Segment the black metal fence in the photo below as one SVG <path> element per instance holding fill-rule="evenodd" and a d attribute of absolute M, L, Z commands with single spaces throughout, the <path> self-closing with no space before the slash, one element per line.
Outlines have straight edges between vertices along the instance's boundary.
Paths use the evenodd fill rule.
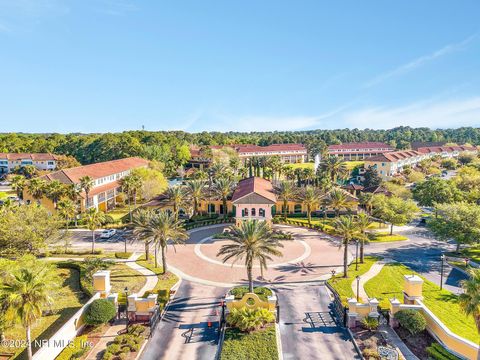
<path fill-rule="evenodd" d="M 340 296 L 332 286 L 327 282 L 325 282 L 325 284 L 332 294 L 334 299 L 333 300 L 333 310 L 334 314 L 337 318 L 338 319 L 340 324 L 345 327 L 346 325 L 346 319 L 347 307 L 342 304 L 342 301 Z"/>

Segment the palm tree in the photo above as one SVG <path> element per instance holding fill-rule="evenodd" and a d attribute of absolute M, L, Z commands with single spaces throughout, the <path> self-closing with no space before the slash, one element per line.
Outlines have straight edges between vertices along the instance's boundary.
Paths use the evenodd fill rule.
<path fill-rule="evenodd" d="M 72 200 L 68 199 L 64 199 L 60 201 L 59 200 L 57 210 L 60 217 L 62 217 L 65 221 L 65 234 L 64 232 L 65 240 L 65 252 L 66 250 L 67 252 L 69 243 L 68 238 L 68 232 L 70 221 L 75 217 L 76 213 L 76 206 L 74 202 Z"/>
<path fill-rule="evenodd" d="M 85 193 L 85 209 L 89 208 L 88 207 L 88 203 L 89 193 L 93 187 L 94 186 L 94 182 L 92 178 L 89 176 L 84 176 L 79 179 L 80 181 L 80 187 Z"/>
<path fill-rule="evenodd" d="M 97 230 L 105 221 L 106 220 L 105 215 L 102 211 L 98 211 L 95 207 L 91 207 L 93 208 L 88 209 L 86 213 L 86 220 L 87 226 L 90 231 L 92 231 L 92 254 L 94 253 L 95 249 L 95 230 Z"/>
<path fill-rule="evenodd" d="M 477 330 L 480 334 L 480 269 L 468 269 L 468 271 L 470 278 L 466 280 L 462 280 L 460 284 L 465 292 L 459 296 L 459 303 L 461 307 L 465 314 L 469 316 L 473 316 L 475 323 L 477 327 Z"/>
<path fill-rule="evenodd" d="M 232 192 L 235 185 L 234 181 L 226 177 L 221 177 L 214 180 L 214 185 L 213 189 L 215 194 L 222 199 L 223 212 L 223 216 L 226 220 L 228 213 L 227 202 L 228 198 Z"/>
<path fill-rule="evenodd" d="M 319 197 L 318 193 L 314 187 L 310 186 L 306 186 L 302 193 L 300 198 L 303 206 L 305 207 L 307 215 L 309 226 L 311 223 L 311 213 L 317 209 L 319 205 Z"/>
<path fill-rule="evenodd" d="M 199 180 L 192 180 L 187 183 L 187 188 L 191 197 L 193 201 L 193 205 L 194 215 L 198 215 L 199 212 L 198 209 L 200 201 L 204 198 L 204 189 L 206 184 L 205 181 Z"/>
<path fill-rule="evenodd" d="M 365 207 L 366 212 L 371 215 L 373 204 L 374 195 L 371 193 L 361 193 L 359 196 L 359 204 Z"/>
<path fill-rule="evenodd" d="M 173 215 L 166 211 L 160 211 L 160 212 L 152 215 L 149 220 L 147 225 L 138 229 L 137 234 L 142 238 L 150 238 L 154 244 L 155 254 L 155 267 L 158 267 L 157 252 L 159 246 L 161 250 L 163 273 L 167 273 L 166 249 L 169 242 L 173 245 L 178 244 L 183 244 L 188 237 L 188 235 L 181 222 L 175 219 Z"/>
<path fill-rule="evenodd" d="M 16 192 L 18 198 L 22 198 L 23 196 L 23 191 L 27 184 L 25 177 L 22 175 L 14 175 L 12 176 L 11 176 L 9 180 L 10 180 L 12 189 Z"/>
<path fill-rule="evenodd" d="M 187 204 L 188 200 L 188 195 L 184 187 L 180 185 L 169 187 L 166 194 L 168 198 L 173 205 L 173 211 L 175 219 L 175 220 L 179 220 L 178 219 L 179 212 L 181 207 Z"/>
<path fill-rule="evenodd" d="M 46 197 L 52 201 L 55 209 L 57 208 L 57 204 L 60 198 L 65 195 L 65 185 L 59 181 L 58 180 L 55 180 L 51 181 L 46 185 L 45 192 Z"/>
<path fill-rule="evenodd" d="M 365 213 L 361 213 L 357 215 L 356 221 L 357 227 L 360 234 L 359 238 L 360 244 L 360 262 L 364 264 L 364 248 L 365 242 L 367 239 L 366 231 L 371 224 L 372 222 L 370 218 L 370 216 Z"/>
<path fill-rule="evenodd" d="M 133 197 L 134 203 L 134 208 L 136 208 L 137 204 L 137 197 L 138 191 L 142 189 L 143 183 L 142 177 L 140 175 L 133 173 L 129 175 L 132 179 L 131 182 L 131 189 Z"/>
<path fill-rule="evenodd" d="M 279 198 L 283 203 L 283 207 L 282 211 L 285 220 L 287 218 L 288 210 L 288 202 L 294 199 L 296 195 L 297 191 L 295 190 L 297 190 L 293 182 L 289 181 L 282 181 L 279 186 L 278 185 L 277 191 Z"/>
<path fill-rule="evenodd" d="M 44 196 L 46 187 L 46 181 L 40 178 L 34 178 L 29 181 L 28 186 L 28 191 L 35 200 L 39 203 L 41 198 Z"/>
<path fill-rule="evenodd" d="M 344 249 L 344 263 L 343 265 L 344 269 L 344 273 L 343 277 L 348 277 L 348 246 L 349 242 L 357 236 L 359 232 L 357 225 L 353 216 L 340 216 L 335 222 L 335 226 L 337 234 L 343 238 L 341 245 L 343 245 Z"/>
<path fill-rule="evenodd" d="M 150 232 L 146 232 L 145 230 L 148 226 L 151 218 L 154 214 L 152 210 L 140 208 L 140 209 L 136 210 L 133 219 L 133 234 L 135 238 L 139 239 L 144 241 L 145 249 L 145 256 L 146 260 L 149 260 L 149 248 L 152 241 L 152 237 Z"/>
<path fill-rule="evenodd" d="M 263 221 L 252 220 L 242 221 L 241 226 L 235 226 L 231 227 L 231 243 L 223 245 L 216 256 L 223 256 L 223 262 L 233 259 L 234 263 L 245 258 L 245 263 L 249 285 L 249 292 L 253 292 L 253 277 L 252 273 L 254 261 L 259 261 L 261 271 L 267 268 L 267 260 L 273 261 L 271 256 L 280 256 L 283 254 L 277 249 L 284 246 L 277 240 L 271 238 L 271 232 L 268 224 Z"/>
<path fill-rule="evenodd" d="M 31 327 L 42 315 L 43 310 L 53 303 L 52 297 L 54 294 L 58 280 L 48 264 L 46 264 L 41 268 L 36 267 L 30 268 L 22 268 L 6 275 L 0 285 L 0 291 L 2 303 L 6 309 L 6 315 L 16 321 L 20 322 L 25 329 L 28 359 L 32 359 L 31 334 Z"/>
<path fill-rule="evenodd" d="M 329 207 L 333 208 L 335 212 L 335 216 L 338 217 L 341 209 L 346 209 L 350 208 L 353 204 L 352 203 L 348 198 L 346 192 L 339 189 L 334 189 L 327 194 L 325 198 L 325 202 Z"/>
<path fill-rule="evenodd" d="M 330 177 L 332 183 L 336 184 L 338 178 L 344 178 L 348 172 L 347 167 L 346 169 L 345 161 L 339 157 L 331 156 L 325 158 L 321 161 L 320 166 L 321 170 L 327 173 Z"/>
<path fill-rule="evenodd" d="M 128 202 L 129 214 L 130 222 L 132 222 L 133 214 L 132 216 L 131 205 L 131 199 L 134 189 L 137 185 L 137 181 L 134 177 L 133 174 L 129 174 L 121 179 L 120 183 L 122 187 L 122 191 L 126 194 L 126 197 Z"/>

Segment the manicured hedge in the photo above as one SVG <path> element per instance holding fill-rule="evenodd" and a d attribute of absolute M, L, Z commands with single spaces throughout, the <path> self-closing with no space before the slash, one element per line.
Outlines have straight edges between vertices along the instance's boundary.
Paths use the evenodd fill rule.
<path fill-rule="evenodd" d="M 115 254 L 115 258 L 120 259 L 128 259 L 132 254 L 132 252 L 116 252 Z"/>
<path fill-rule="evenodd" d="M 406 310 L 401 310 L 394 314 L 396 320 L 397 319 L 400 325 L 407 330 L 413 335 L 417 334 L 426 329 L 426 321 L 422 314 L 416 310 L 410 309 L 404 309 Z"/>
<path fill-rule="evenodd" d="M 92 297 L 94 292 L 92 282 L 87 279 L 85 268 L 78 263 L 70 261 L 63 261 L 55 263 L 58 268 L 74 269 L 80 272 L 80 274 L 79 279 L 80 277 L 80 287 L 83 292 L 89 297 Z"/>
<path fill-rule="evenodd" d="M 222 349 L 221 360 L 250 360 L 254 359 L 269 360 L 278 360 L 278 354 L 276 342 L 276 335 L 275 328 L 273 325 L 263 330 L 261 330 L 250 333 L 243 333 L 237 329 L 228 328 L 225 332 L 225 337 Z"/>
<path fill-rule="evenodd" d="M 82 355 L 86 353 L 90 348 L 89 346 L 86 346 L 87 342 L 87 335 L 81 335 L 83 336 L 76 337 L 71 344 L 68 345 L 56 358 L 56 360 L 65 360 L 78 359 L 82 357 Z"/>
<path fill-rule="evenodd" d="M 426 348 L 426 350 L 430 357 L 434 359 L 435 360 L 459 360 L 461 359 L 452 354 L 445 349 L 438 343 L 433 343 L 431 346 Z"/>
<path fill-rule="evenodd" d="M 261 300 L 266 301 L 267 301 L 267 297 L 272 295 L 272 291 L 269 289 L 265 287 L 255 287 L 254 289 L 254 293 L 258 295 Z M 233 296 L 234 295 L 235 299 L 241 299 L 245 294 L 249 292 L 249 290 L 248 286 L 241 286 L 233 288 L 230 292 Z"/>
<path fill-rule="evenodd" d="M 84 322 L 89 325 L 99 325 L 104 324 L 108 322 L 116 316 L 116 310 L 115 306 L 111 300 L 105 299 L 96 299 L 91 303 L 86 310 L 84 317 Z"/>

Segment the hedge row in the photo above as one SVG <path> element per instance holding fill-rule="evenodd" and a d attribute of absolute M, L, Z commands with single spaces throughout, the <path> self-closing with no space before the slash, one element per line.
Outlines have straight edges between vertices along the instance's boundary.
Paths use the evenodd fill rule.
<path fill-rule="evenodd" d="M 93 284 L 89 281 L 87 280 L 86 271 L 84 267 L 77 263 L 69 261 L 61 261 L 56 263 L 56 266 L 59 268 L 73 269 L 78 270 L 80 274 L 79 279 L 80 277 L 80 287 L 83 292 L 89 297 L 92 297 L 94 293 Z"/>
<path fill-rule="evenodd" d="M 445 349 L 438 343 L 433 343 L 431 346 L 426 348 L 426 350 L 430 357 L 431 357 L 435 360 L 459 360 L 461 359 L 452 354 Z"/>
<path fill-rule="evenodd" d="M 76 337 L 73 342 L 68 345 L 64 349 L 56 358 L 56 360 L 63 360 L 80 359 L 86 352 L 86 351 L 90 349 L 89 343 L 87 341 L 87 335 L 81 335 L 83 336 Z"/>
<path fill-rule="evenodd" d="M 226 223 L 230 223 L 234 222 L 234 218 L 229 218 L 225 219 L 223 218 L 219 218 L 217 219 L 213 219 L 202 221 L 195 222 L 191 223 L 185 223 L 184 226 L 186 230 L 189 230 L 195 228 L 212 225 Z"/>

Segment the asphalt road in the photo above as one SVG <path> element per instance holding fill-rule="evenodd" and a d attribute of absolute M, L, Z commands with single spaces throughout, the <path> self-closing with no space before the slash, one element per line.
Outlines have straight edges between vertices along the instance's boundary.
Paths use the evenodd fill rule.
<path fill-rule="evenodd" d="M 279 286 L 274 286 L 275 290 L 278 294 L 280 309 L 280 327 L 283 355 L 284 360 L 346 360 L 359 359 L 353 344 L 349 338 L 346 330 L 337 325 L 332 314 L 332 303 L 326 286 L 315 283 L 301 284 Z"/>
<path fill-rule="evenodd" d="M 174 299 L 168 308 L 163 320 L 159 323 L 141 356 L 142 360 L 172 359 L 181 360 L 214 360 L 218 345 L 218 325 L 220 310 L 220 302 L 227 289 L 203 285 L 183 280 Z M 208 326 L 211 321 L 213 326 Z"/>

